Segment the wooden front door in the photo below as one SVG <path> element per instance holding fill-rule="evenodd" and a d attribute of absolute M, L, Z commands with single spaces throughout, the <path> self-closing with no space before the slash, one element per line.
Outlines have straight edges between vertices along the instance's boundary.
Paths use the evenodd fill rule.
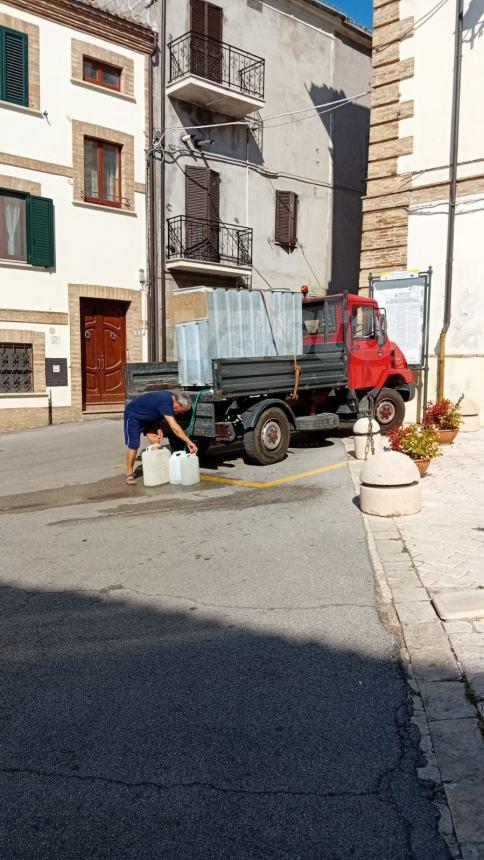
<path fill-rule="evenodd" d="M 124 366 L 126 362 L 126 317 L 127 303 L 86 299 L 81 301 L 81 320 L 83 399 L 84 405 L 101 404 L 112 404 L 124 401 L 125 394 L 124 383 Z"/>

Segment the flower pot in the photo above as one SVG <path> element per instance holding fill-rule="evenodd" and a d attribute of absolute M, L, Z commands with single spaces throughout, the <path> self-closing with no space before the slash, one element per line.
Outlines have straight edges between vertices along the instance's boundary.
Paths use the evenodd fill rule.
<path fill-rule="evenodd" d="M 424 477 L 430 464 L 431 459 L 415 459 L 413 461 L 417 467 L 419 471 L 421 477 Z"/>
<path fill-rule="evenodd" d="M 443 429 L 437 428 L 437 433 L 439 444 L 444 445 L 448 444 L 452 444 L 454 440 L 457 435 L 458 431 L 457 429 Z"/>

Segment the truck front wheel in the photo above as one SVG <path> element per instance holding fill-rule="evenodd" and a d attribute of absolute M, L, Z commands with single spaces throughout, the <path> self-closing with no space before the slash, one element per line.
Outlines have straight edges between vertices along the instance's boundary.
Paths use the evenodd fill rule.
<path fill-rule="evenodd" d="M 250 462 L 260 465 L 269 465 L 283 460 L 287 452 L 290 439 L 290 429 L 287 416 L 281 409 L 274 407 L 266 410 L 258 419 L 253 429 L 247 431 L 244 435 L 244 446 L 247 457 Z"/>
<path fill-rule="evenodd" d="M 378 396 L 375 407 L 375 417 L 380 426 L 382 433 L 387 434 L 394 428 L 402 425 L 405 417 L 405 404 L 403 399 L 397 391 L 389 388 L 383 388 Z"/>

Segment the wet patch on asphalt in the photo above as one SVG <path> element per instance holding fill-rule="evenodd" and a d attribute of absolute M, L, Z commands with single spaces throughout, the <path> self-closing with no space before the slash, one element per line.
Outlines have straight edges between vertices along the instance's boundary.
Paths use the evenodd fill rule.
<path fill-rule="evenodd" d="M 145 488 L 140 478 L 137 485 L 131 486 L 126 485 L 124 477 L 116 475 L 88 483 L 68 485 L 35 491 L 9 495 L 0 497 L 0 514 L 6 514 L 30 512 L 90 503 L 96 503 L 123 499 L 127 500 L 151 497 L 159 497 L 160 488 Z M 175 501 L 175 494 L 192 491 L 194 487 L 184 488 L 178 487 L 174 488 L 169 485 L 164 485 L 162 492 L 167 495 Z M 208 483 L 200 485 L 204 492 L 211 492 L 216 486 Z"/>
<path fill-rule="evenodd" d="M 288 504 L 302 503 L 315 500 L 321 497 L 324 491 L 318 486 L 295 486 L 273 488 L 268 492 L 262 492 L 255 490 L 238 491 L 211 498 L 205 497 L 199 500 L 189 499 L 182 500 L 174 496 L 164 499 L 159 498 L 134 505 L 122 504 L 115 507 L 101 510 L 94 516 L 60 520 L 49 523 L 50 526 L 69 525 L 103 520 L 121 516 L 129 517 L 144 516 L 161 513 L 177 514 L 184 517 L 200 512 L 215 511 L 246 510 L 252 508 Z"/>

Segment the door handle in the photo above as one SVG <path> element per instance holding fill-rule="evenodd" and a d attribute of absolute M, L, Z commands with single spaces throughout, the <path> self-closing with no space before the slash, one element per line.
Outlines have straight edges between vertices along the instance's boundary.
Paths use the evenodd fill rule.
<path fill-rule="evenodd" d="M 104 356 L 105 355 L 101 354 L 100 359 L 100 370 L 104 370 Z"/>

